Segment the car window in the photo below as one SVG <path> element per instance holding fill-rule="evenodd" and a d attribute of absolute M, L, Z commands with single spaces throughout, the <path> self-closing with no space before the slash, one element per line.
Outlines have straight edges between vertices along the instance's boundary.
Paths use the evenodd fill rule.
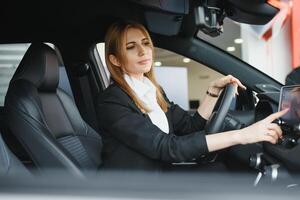
<path fill-rule="evenodd" d="M 10 81 L 20 62 L 30 45 L 30 43 L 24 43 L 22 44 L 1 44 L 0 47 L 0 106 L 3 106 L 5 97 L 8 87 Z"/>
<path fill-rule="evenodd" d="M 193 60 L 167 50 L 159 48 L 155 48 L 155 52 L 154 65 L 156 77 L 159 83 L 164 89 L 167 95 L 170 100 L 175 102 L 183 108 L 187 110 L 192 110 L 197 108 L 199 104 L 201 99 L 205 94 L 210 82 L 223 76 L 223 75 L 213 70 L 208 67 Z M 104 50 L 104 43 L 98 43 L 97 46 L 97 51 L 102 62 L 97 64 L 102 72 L 101 76 L 109 77 L 109 72 L 106 65 L 105 61 Z"/>
<path fill-rule="evenodd" d="M 10 81 L 13 75 L 22 59 L 30 45 L 30 43 L 23 43 L 21 44 L 1 44 L 0 47 L 0 106 L 4 106 L 4 101 Z M 72 97 L 73 97 L 68 77 L 66 73 L 65 67 L 63 65 L 62 61 L 60 61 L 60 72 L 59 87 L 65 91 Z M 54 44 L 47 43 L 50 47 L 54 48 Z"/>
<path fill-rule="evenodd" d="M 208 87 L 210 83 L 214 80 L 222 77 L 223 75 L 210 68 L 191 59 L 167 50 L 159 48 L 155 48 L 155 59 L 154 63 L 156 70 L 156 75 L 159 82 L 163 87 L 168 95 L 170 99 L 177 103 L 187 110 L 197 108 L 201 100 L 205 94 Z"/>

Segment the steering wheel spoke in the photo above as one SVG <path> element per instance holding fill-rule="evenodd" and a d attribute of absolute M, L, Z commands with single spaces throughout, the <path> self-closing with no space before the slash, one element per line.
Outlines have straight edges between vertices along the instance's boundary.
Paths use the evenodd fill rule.
<path fill-rule="evenodd" d="M 232 84 L 228 84 L 225 88 L 222 96 L 220 100 L 219 98 L 220 103 L 217 109 L 214 108 L 214 110 L 217 110 L 212 113 L 212 114 L 206 125 L 205 129 L 207 134 L 211 134 L 220 132 L 225 118 L 228 112 L 232 101 L 234 97 L 235 90 L 235 86 Z M 217 103 L 216 106 L 218 105 Z"/>

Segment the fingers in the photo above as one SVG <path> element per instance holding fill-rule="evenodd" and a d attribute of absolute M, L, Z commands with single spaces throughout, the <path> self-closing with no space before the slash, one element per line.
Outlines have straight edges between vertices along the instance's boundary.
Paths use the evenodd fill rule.
<path fill-rule="evenodd" d="M 271 136 L 272 137 L 277 141 L 280 137 L 282 135 L 278 134 L 280 133 L 274 130 L 268 130 L 266 134 L 267 135 Z"/>
<path fill-rule="evenodd" d="M 237 83 L 239 87 L 240 87 L 245 90 L 246 90 L 246 87 L 241 83 L 239 79 L 236 78 L 231 75 L 228 75 L 228 76 L 230 80 L 229 84 L 230 83 Z"/>
<path fill-rule="evenodd" d="M 267 126 L 268 130 L 271 130 L 275 132 L 279 138 L 282 138 L 282 131 L 280 127 L 276 124 L 274 123 L 272 123 Z"/>
<path fill-rule="evenodd" d="M 226 86 L 227 84 L 231 83 L 231 77 L 233 76 L 229 75 L 224 77 L 223 77 L 217 81 L 217 85 L 218 87 L 222 87 L 222 88 Z"/>
<path fill-rule="evenodd" d="M 212 84 L 213 86 L 219 88 L 223 88 L 228 84 L 232 83 L 236 83 L 238 86 L 239 87 L 243 88 L 241 89 L 246 89 L 246 87 L 239 81 L 240 80 L 236 78 L 231 75 L 226 75 L 228 76 L 223 77 L 220 79 L 216 81 Z"/>
<path fill-rule="evenodd" d="M 263 141 L 269 142 L 273 144 L 276 144 L 278 140 L 278 139 L 275 138 L 270 135 L 265 135 L 263 139 Z"/>
<path fill-rule="evenodd" d="M 276 144 L 277 143 L 279 138 L 282 138 L 282 131 L 278 125 L 274 123 L 272 123 L 267 126 L 267 130 L 265 134 L 264 135 L 264 141 L 267 141 L 273 144 Z"/>
<path fill-rule="evenodd" d="M 283 110 L 272 114 L 267 117 L 266 119 L 268 122 L 272 122 L 277 119 L 279 118 L 288 112 L 289 108 L 287 108 Z"/>
<path fill-rule="evenodd" d="M 269 142 L 273 144 L 276 144 L 278 142 L 279 136 L 277 132 L 273 130 L 268 130 L 268 131 L 264 133 L 266 134 L 263 134 L 261 138 L 263 142 L 264 141 Z"/>
<path fill-rule="evenodd" d="M 238 86 L 235 82 L 234 85 L 235 91 L 235 95 L 239 95 L 238 92 Z"/>
<path fill-rule="evenodd" d="M 237 89 L 239 87 L 245 90 L 246 90 L 246 87 L 241 83 L 239 79 L 236 78 L 231 75 L 229 75 L 224 78 L 226 78 L 226 82 L 225 86 L 226 85 L 230 83 L 236 83 L 238 87 L 236 87 L 236 94 L 238 94 Z"/>

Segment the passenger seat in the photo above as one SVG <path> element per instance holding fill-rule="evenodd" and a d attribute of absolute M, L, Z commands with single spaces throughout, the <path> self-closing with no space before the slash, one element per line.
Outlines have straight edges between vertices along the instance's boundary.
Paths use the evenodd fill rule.
<path fill-rule="evenodd" d="M 6 117 L 6 123 L 9 129 L 9 132 L 13 133 L 24 147 L 37 167 L 41 169 L 66 169 L 72 173 L 79 174 L 84 170 L 97 170 L 101 165 L 102 161 L 101 157 L 102 147 L 102 141 L 100 135 L 87 124 L 82 118 L 72 98 L 58 87 L 59 77 L 59 69 L 58 58 L 54 50 L 45 44 L 41 43 L 35 43 L 30 46 L 17 69 L 10 83 L 6 97 L 4 106 Z"/>

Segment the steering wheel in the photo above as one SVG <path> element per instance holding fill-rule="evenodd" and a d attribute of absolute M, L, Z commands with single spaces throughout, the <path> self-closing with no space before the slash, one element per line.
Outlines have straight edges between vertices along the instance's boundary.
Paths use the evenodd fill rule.
<path fill-rule="evenodd" d="M 221 131 L 222 125 L 227 113 L 228 113 L 231 103 L 233 99 L 235 90 L 235 86 L 232 84 L 227 84 L 225 88 L 220 97 L 221 97 L 218 101 L 213 110 L 215 111 L 211 114 L 209 121 L 208 119 L 205 129 L 206 133 L 206 134 L 210 134 L 217 133 Z M 220 151 L 216 151 L 218 152 L 212 152 L 207 154 L 202 155 L 197 159 L 197 163 L 202 164 L 211 163 L 215 162 L 218 156 Z"/>
<path fill-rule="evenodd" d="M 221 131 L 222 125 L 227 113 L 228 113 L 231 103 L 234 97 L 235 90 L 235 86 L 232 84 L 227 84 L 223 92 L 221 99 L 219 99 L 220 102 L 219 107 L 216 103 L 214 110 L 216 110 L 216 106 L 218 106 L 217 111 L 214 111 L 211 115 L 210 119 L 208 121 L 205 129 L 207 134 L 217 133 Z"/>

